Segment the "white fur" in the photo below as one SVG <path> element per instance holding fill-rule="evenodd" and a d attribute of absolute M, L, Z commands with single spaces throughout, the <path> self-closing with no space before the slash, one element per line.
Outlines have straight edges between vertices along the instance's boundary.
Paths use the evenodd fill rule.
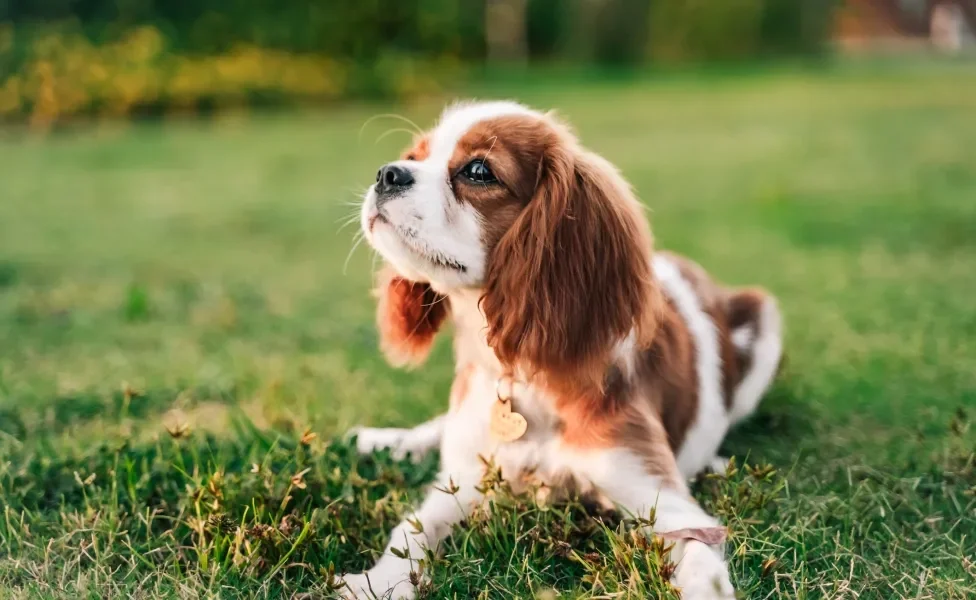
<path fill-rule="evenodd" d="M 673 301 L 678 312 L 686 324 L 693 339 L 696 353 L 696 371 L 699 388 L 697 413 L 676 456 L 680 472 L 686 477 L 692 477 L 708 466 L 714 458 L 730 424 L 729 418 L 725 408 L 722 386 L 722 364 L 717 330 L 712 320 L 703 310 L 699 299 L 690 285 L 681 275 L 678 267 L 666 256 L 656 255 L 653 260 L 654 272 L 664 291 Z"/>
<path fill-rule="evenodd" d="M 378 213 L 375 186 L 370 187 L 364 200 L 361 213 L 362 228 L 370 243 L 403 275 L 414 280 L 431 282 L 437 290 L 451 290 L 479 285 L 484 277 L 487 255 L 482 239 L 482 224 L 478 212 L 469 205 L 458 202 L 452 190 L 449 163 L 458 141 L 477 123 L 494 118 L 511 115 L 542 115 L 514 102 L 491 102 L 470 104 L 457 104 L 445 110 L 438 124 L 432 131 L 428 140 L 430 155 L 423 161 L 397 161 L 393 164 L 408 169 L 416 181 L 405 193 L 384 203 L 381 210 L 389 222 L 377 221 L 371 228 L 369 222 Z M 464 272 L 434 262 L 431 257 L 438 257 L 464 266 Z"/>
<path fill-rule="evenodd" d="M 430 161 L 441 163 L 446 163 L 450 158 L 458 141 L 475 125 L 483 121 L 499 117 L 511 115 L 519 115 L 536 116 L 541 118 L 541 114 L 515 102 L 509 101 L 493 101 L 489 102 L 459 102 L 445 109 L 431 136 L 430 143 Z"/>
<path fill-rule="evenodd" d="M 783 329 L 781 316 L 775 299 L 769 296 L 764 299 L 760 312 L 756 338 L 752 344 L 752 361 L 749 369 L 734 393 L 730 417 L 732 423 L 736 423 L 752 413 L 774 378 L 781 358 Z"/>
<path fill-rule="evenodd" d="M 717 520 L 706 513 L 688 496 L 686 491 L 664 486 L 660 477 L 647 474 L 640 457 L 626 450 L 617 449 L 600 452 L 594 452 L 577 455 L 571 452 L 569 454 L 577 470 L 587 475 L 587 479 L 603 494 L 619 507 L 631 516 L 647 518 L 652 508 L 656 508 L 655 530 L 661 532 L 698 528 L 713 528 L 719 525 Z"/>
<path fill-rule="evenodd" d="M 733 344 L 739 351 L 748 351 L 755 339 L 756 334 L 753 325 L 744 325 L 732 331 L 730 336 Z"/>
<path fill-rule="evenodd" d="M 680 588 L 682 600 L 736 600 L 735 591 L 731 583 L 727 566 L 715 549 L 695 540 L 688 540 L 678 543 L 672 551 L 672 559 L 676 558 L 677 569 L 674 578 L 675 585 Z"/>
<path fill-rule="evenodd" d="M 613 359 L 620 366 L 624 378 L 630 378 L 634 376 L 636 371 L 636 361 L 639 355 L 636 336 L 636 331 L 632 329 L 624 339 L 615 344 L 613 351 Z"/>

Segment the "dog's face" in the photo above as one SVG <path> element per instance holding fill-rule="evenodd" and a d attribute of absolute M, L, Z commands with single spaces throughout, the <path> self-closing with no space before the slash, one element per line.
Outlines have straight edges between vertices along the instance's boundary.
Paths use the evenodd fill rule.
<path fill-rule="evenodd" d="M 514 103 L 495 102 L 480 104 L 457 105 L 446 110 L 436 127 L 418 139 L 401 159 L 381 167 L 363 202 L 361 217 L 363 230 L 372 246 L 407 279 L 432 283 L 441 292 L 462 288 L 480 288 L 484 284 L 491 251 L 531 199 L 539 177 L 539 169 L 547 143 L 555 143 L 555 133 L 544 116 Z"/>
<path fill-rule="evenodd" d="M 617 342 L 635 332 L 639 335 L 652 327 L 650 258 L 651 238 L 640 206 L 617 171 L 606 160 L 581 148 L 572 133 L 554 118 L 508 101 L 457 105 L 447 109 L 437 124 L 397 161 L 382 166 L 362 205 L 361 222 L 368 241 L 396 271 L 381 292 L 381 325 L 388 347 L 397 346 L 421 358 L 430 341 L 418 345 L 416 331 L 436 331 L 446 309 L 439 297 L 467 287 L 481 291 L 480 307 L 487 322 L 487 341 L 504 364 L 539 371 L 585 373 L 593 366 L 593 377 L 603 377 L 596 369 Z"/>

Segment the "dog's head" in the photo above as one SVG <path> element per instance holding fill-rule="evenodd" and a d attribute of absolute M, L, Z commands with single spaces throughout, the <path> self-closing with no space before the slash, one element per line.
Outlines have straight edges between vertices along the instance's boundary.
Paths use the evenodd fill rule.
<path fill-rule="evenodd" d="M 653 328 L 651 238 L 639 204 L 618 171 L 604 159 L 582 148 L 568 128 L 549 114 L 543 114 L 511 102 L 457 104 L 446 110 L 435 127 L 419 138 L 400 160 L 382 166 L 363 202 L 361 220 L 366 237 L 393 268 L 381 287 L 381 329 L 387 354 L 400 363 L 421 361 L 448 307 L 445 297 L 458 290 L 478 290 L 488 326 L 487 341 L 503 364 L 530 372 L 571 372 L 587 378 L 622 339 L 645 340 Z"/>

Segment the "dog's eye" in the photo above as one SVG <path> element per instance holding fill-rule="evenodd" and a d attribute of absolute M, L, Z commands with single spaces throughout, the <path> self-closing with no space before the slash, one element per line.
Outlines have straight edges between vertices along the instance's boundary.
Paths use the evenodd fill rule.
<path fill-rule="evenodd" d="M 497 182 L 497 179 L 483 159 L 474 159 L 463 168 L 458 173 L 473 182 L 485 184 Z"/>

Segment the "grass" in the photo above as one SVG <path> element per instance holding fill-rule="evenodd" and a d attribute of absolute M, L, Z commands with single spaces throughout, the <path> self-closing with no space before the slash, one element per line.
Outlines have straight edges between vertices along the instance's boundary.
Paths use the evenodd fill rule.
<path fill-rule="evenodd" d="M 444 409 L 452 371 L 449 342 L 441 340 L 428 367 L 410 374 L 390 369 L 379 358 L 368 290 L 373 258 L 362 246 L 350 254 L 355 224 L 339 229 L 376 167 L 408 140 L 395 134 L 373 143 L 394 121 L 363 122 L 391 109 L 428 124 L 441 103 L 434 100 L 409 107 L 376 106 L 200 123 L 117 125 L 35 139 L 8 133 L 0 144 L 0 598 L 329 597 L 330 572 L 358 570 L 371 562 L 406 504 L 417 498 L 437 467 L 435 457 L 415 465 L 385 456 L 357 457 L 339 435 L 353 424 L 410 425 Z M 689 254 L 730 283 L 760 283 L 779 295 L 788 321 L 788 367 L 754 419 L 731 435 L 724 450 L 738 457 L 739 469 L 698 484 L 699 498 L 730 523 L 733 579 L 747 598 L 958 599 L 976 597 L 976 313 L 976 76 L 963 66 L 842 70 L 579 82 L 564 79 L 484 83 L 477 92 L 559 109 L 575 124 L 584 141 L 620 166 L 646 202 L 659 245 Z M 428 598 L 572 598 L 675 597 L 663 582 L 669 568 L 663 549 L 631 535 L 626 523 L 570 505 L 549 507 L 498 492 L 496 513 L 476 516 L 431 563 L 433 582 L 422 590 Z"/>

